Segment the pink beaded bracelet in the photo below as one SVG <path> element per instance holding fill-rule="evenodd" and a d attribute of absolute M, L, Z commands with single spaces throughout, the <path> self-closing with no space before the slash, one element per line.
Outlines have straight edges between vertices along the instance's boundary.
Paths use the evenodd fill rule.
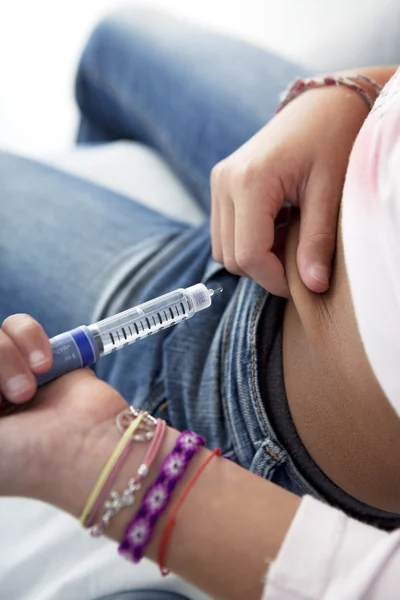
<path fill-rule="evenodd" d="M 307 90 L 329 86 L 344 86 L 356 92 L 366 103 L 369 109 L 372 108 L 374 101 L 361 85 L 357 84 L 357 80 L 361 80 L 368 84 L 379 94 L 382 88 L 376 81 L 365 76 L 359 75 L 352 77 L 346 77 L 327 75 L 328 76 L 301 79 L 303 78 L 296 78 L 280 96 L 280 103 L 276 111 L 277 114 L 289 103 Z"/>
<path fill-rule="evenodd" d="M 146 492 L 141 507 L 127 527 L 122 541 L 118 549 L 119 553 L 126 558 L 136 563 L 141 560 L 144 549 L 152 538 L 157 521 L 168 505 L 176 485 L 183 477 L 192 458 L 205 444 L 204 438 L 190 431 L 185 431 L 178 438 L 174 448 L 162 463 L 159 475 Z"/>

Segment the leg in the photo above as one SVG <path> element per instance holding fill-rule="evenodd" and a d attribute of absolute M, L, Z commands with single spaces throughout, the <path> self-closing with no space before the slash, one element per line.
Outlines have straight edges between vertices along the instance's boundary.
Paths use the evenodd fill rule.
<path fill-rule="evenodd" d="M 43 324 L 49 337 L 82 324 L 88 324 L 179 287 L 185 287 L 201 280 L 210 255 L 210 247 L 207 223 L 197 229 L 176 222 L 129 199 L 42 165 L 0 152 L 0 220 L 2 227 L 0 243 L 0 324 L 7 315 L 18 312 L 27 312 Z M 171 330 L 167 329 L 155 336 L 102 359 L 96 366 L 97 373 L 122 393 L 127 400 L 139 406 L 150 393 L 162 367 L 162 345 Z"/>
<path fill-rule="evenodd" d="M 107 141 L 122 138 L 139 140 L 159 150 L 207 211 L 209 208 L 209 174 L 213 165 L 231 153 L 248 139 L 270 119 L 278 103 L 279 94 L 292 78 L 304 70 L 261 48 L 182 22 L 164 14 L 138 8 L 128 8 L 110 16 L 97 27 L 86 46 L 79 68 L 77 80 L 77 98 L 82 117 L 79 142 Z"/>
<path fill-rule="evenodd" d="M 0 212 L 1 232 L 0 249 L 0 322 L 8 315 L 17 312 L 27 312 L 43 323 L 50 336 L 80 324 L 89 323 L 100 296 L 112 296 L 115 286 L 123 287 L 121 281 L 133 272 L 142 248 L 149 248 L 149 253 L 154 253 L 157 247 L 185 231 L 186 227 L 146 208 L 142 205 L 86 182 L 33 162 L 0 152 Z"/>

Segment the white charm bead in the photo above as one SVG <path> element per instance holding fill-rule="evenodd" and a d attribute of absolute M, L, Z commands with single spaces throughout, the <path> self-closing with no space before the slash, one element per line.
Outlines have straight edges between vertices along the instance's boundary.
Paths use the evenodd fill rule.
<path fill-rule="evenodd" d="M 109 511 L 103 515 L 101 519 L 104 526 L 108 526 L 108 525 L 110 521 L 111 516 L 112 516 Z"/>
<path fill-rule="evenodd" d="M 124 496 L 124 504 L 125 506 L 129 506 L 133 505 L 134 501 L 134 498 L 132 494 L 127 494 L 125 495 Z"/>
<path fill-rule="evenodd" d="M 98 525 L 94 525 L 91 529 L 90 534 L 92 537 L 97 538 L 101 537 L 103 533 L 103 532 L 100 526 Z"/>
<path fill-rule="evenodd" d="M 141 464 L 139 468 L 138 469 L 138 475 L 143 478 L 147 477 L 149 471 L 148 467 L 144 464 Z"/>

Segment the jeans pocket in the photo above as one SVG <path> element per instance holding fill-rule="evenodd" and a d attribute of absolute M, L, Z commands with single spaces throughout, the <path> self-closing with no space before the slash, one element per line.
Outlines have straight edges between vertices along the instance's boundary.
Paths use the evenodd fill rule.
<path fill-rule="evenodd" d="M 250 471 L 271 482 L 299 496 L 309 494 L 316 496 L 315 491 L 307 483 L 294 466 L 290 457 L 285 449 L 277 442 L 269 438 L 267 438 L 257 444 L 257 450 L 254 456 L 250 467 Z"/>
<path fill-rule="evenodd" d="M 272 480 L 275 472 L 278 468 L 285 464 L 287 457 L 286 451 L 278 444 L 270 439 L 268 438 L 256 444 L 257 449 L 252 461 L 250 468 L 250 471 L 268 480 Z"/>

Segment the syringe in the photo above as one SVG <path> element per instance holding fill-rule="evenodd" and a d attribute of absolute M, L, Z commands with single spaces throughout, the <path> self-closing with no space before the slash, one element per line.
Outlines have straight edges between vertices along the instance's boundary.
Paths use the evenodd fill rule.
<path fill-rule="evenodd" d="M 99 358 L 189 318 L 195 314 L 211 305 L 211 298 L 215 292 L 222 292 L 222 287 L 215 290 L 209 289 L 203 284 L 199 283 L 185 289 L 178 289 L 88 326 L 84 325 L 51 338 L 50 342 L 53 350 L 53 364 L 49 371 L 36 377 L 39 386 L 52 380 L 66 373 L 95 363 Z"/>

